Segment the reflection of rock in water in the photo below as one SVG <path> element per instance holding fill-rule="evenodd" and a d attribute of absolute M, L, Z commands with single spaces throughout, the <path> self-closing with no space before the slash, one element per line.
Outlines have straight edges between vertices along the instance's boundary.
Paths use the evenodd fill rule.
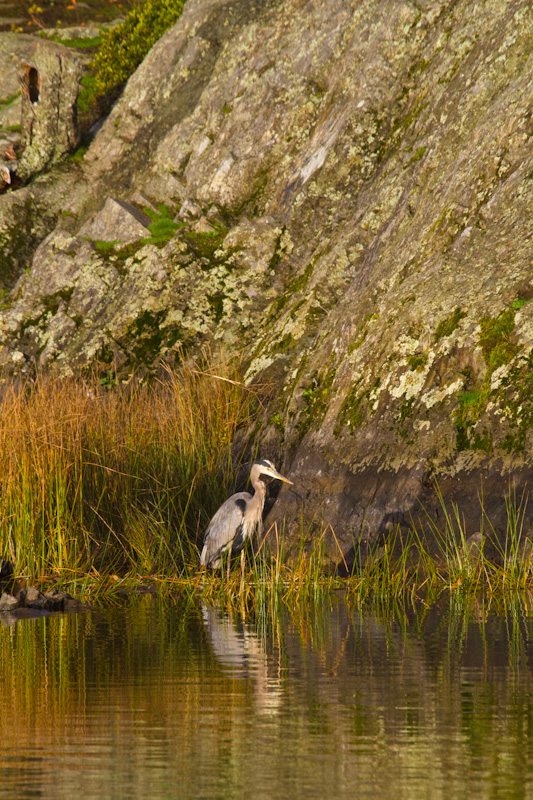
<path fill-rule="evenodd" d="M 255 687 L 256 710 L 260 713 L 276 713 L 280 707 L 282 698 L 281 682 L 273 667 L 269 676 L 268 661 L 263 642 L 252 627 L 220 609 L 202 604 L 202 617 L 214 655 L 226 673 L 235 678 L 253 679 Z"/>

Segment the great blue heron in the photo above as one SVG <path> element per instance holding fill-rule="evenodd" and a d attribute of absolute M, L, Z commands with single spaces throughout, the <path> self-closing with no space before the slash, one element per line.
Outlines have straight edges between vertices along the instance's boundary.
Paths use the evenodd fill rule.
<path fill-rule="evenodd" d="M 262 527 L 262 516 L 266 494 L 266 486 L 260 476 L 266 475 L 292 485 L 291 481 L 281 475 L 269 461 L 263 460 L 252 465 L 250 479 L 255 492 L 253 496 L 247 492 L 238 492 L 225 501 L 212 518 L 207 528 L 200 560 L 200 566 L 215 568 L 221 564 L 223 554 L 227 551 L 232 550 L 228 557 L 228 568 L 230 555 L 242 549 L 246 540 Z"/>

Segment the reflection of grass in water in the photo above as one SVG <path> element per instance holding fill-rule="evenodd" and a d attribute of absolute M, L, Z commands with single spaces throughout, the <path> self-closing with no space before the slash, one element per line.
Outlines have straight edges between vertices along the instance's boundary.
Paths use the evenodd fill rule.
<path fill-rule="evenodd" d="M 474 647 L 475 661 L 467 660 L 470 669 L 479 668 L 479 681 L 483 681 L 483 664 L 492 689 L 494 677 L 489 665 L 494 661 L 504 689 L 519 671 L 531 682 L 526 656 L 530 623 L 527 604 L 517 598 L 501 607 L 498 615 L 474 598 L 452 597 L 430 615 L 426 606 L 395 603 L 386 608 L 376 601 L 365 607 L 334 594 L 314 604 L 281 598 L 275 605 L 266 596 L 251 609 L 217 604 L 222 630 L 235 631 L 236 654 L 257 675 L 257 657 L 271 678 L 278 674 L 275 665 L 282 665 L 282 681 L 287 681 L 287 658 L 296 658 L 299 644 L 305 658 L 316 657 L 322 674 L 344 680 L 343 674 L 352 675 L 356 661 L 365 675 L 367 663 L 385 668 L 384 654 L 392 654 L 392 680 L 400 674 L 395 664 L 420 665 L 421 693 L 429 688 L 427 667 L 438 679 L 432 689 L 447 698 L 464 691 L 464 684 L 456 679 L 466 647 Z M 158 704 L 161 692 L 168 692 L 158 710 L 173 709 L 182 701 L 198 702 L 201 692 L 190 691 L 178 703 L 172 681 L 159 681 L 161 673 L 200 676 L 207 679 L 218 657 L 206 635 L 199 597 L 191 595 L 178 598 L 154 597 L 132 598 L 127 605 L 131 607 L 117 626 L 115 604 L 101 603 L 97 615 L 58 616 L 32 623 L 19 623 L 15 629 L 0 628 L 0 681 L 3 701 L 0 730 L 11 733 L 14 718 L 24 725 L 25 714 L 39 710 L 37 733 L 45 739 L 57 724 L 57 714 L 66 710 L 71 714 L 81 704 L 81 714 L 85 714 L 86 686 L 103 688 L 110 703 L 129 694 L 133 685 L 147 692 L 145 700 Z M 209 699 L 226 712 L 228 698 L 217 672 L 216 687 L 210 687 Z M 510 699 L 501 694 L 494 700 L 499 705 Z M 377 708 L 382 709 L 384 697 L 376 698 Z M 36 690 L 47 683 L 44 697 Z M 502 650 L 508 655 L 507 666 L 501 659 Z M 379 669 L 369 682 L 379 681 Z M 155 680 L 151 688 L 147 669 Z"/>
<path fill-rule="evenodd" d="M 287 758 L 291 758 L 291 775 L 303 785 L 316 778 L 308 753 L 318 754 L 316 779 L 326 772 L 319 796 L 351 795 L 355 778 L 363 774 L 373 797 L 430 795 L 435 785 L 449 785 L 451 768 L 455 782 L 495 787 L 505 786 L 510 796 L 519 796 L 528 774 L 527 736 L 532 680 L 529 668 L 519 670 L 514 651 L 524 646 L 524 635 L 515 634 L 516 645 L 504 639 L 506 623 L 512 636 L 513 619 L 476 621 L 474 608 L 452 609 L 451 602 L 428 620 L 423 606 L 416 611 L 395 606 L 383 615 L 377 607 L 362 612 L 357 603 L 347 606 L 334 596 L 321 603 L 265 602 L 243 617 L 241 610 L 205 609 L 190 597 L 166 604 L 161 598 L 134 598 L 127 612 L 103 605 L 96 614 L 19 623 L 12 629 L 0 628 L 1 735 L 4 747 L 19 770 L 6 772 L 7 788 L 34 774 L 37 757 L 40 785 L 46 786 L 46 776 L 58 795 L 94 776 L 95 753 L 127 748 L 128 759 L 104 758 L 97 768 L 100 795 L 111 796 L 119 778 L 129 780 L 134 762 L 136 782 L 152 780 L 154 755 L 161 786 L 174 779 L 178 764 L 182 797 L 198 796 L 198 757 L 211 773 L 210 789 L 227 768 L 227 752 L 238 753 L 237 795 L 253 796 L 253 783 L 264 768 L 263 756 L 281 774 L 279 796 L 284 796 Z M 75 731 L 75 759 L 57 759 L 57 749 Z M 217 617 L 211 631 L 204 621 L 207 613 Z M 390 766 L 385 792 L 381 774 L 389 762 Z M 253 773 L 243 791 L 242 774 Z M 377 773 L 376 792 L 367 780 Z M 489 645 L 484 652 L 482 630 Z M 409 613 L 408 625 L 400 622 Z"/>

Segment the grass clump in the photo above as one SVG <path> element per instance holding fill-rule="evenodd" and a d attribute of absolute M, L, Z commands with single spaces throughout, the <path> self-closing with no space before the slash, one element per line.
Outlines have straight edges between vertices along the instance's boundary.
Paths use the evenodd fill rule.
<path fill-rule="evenodd" d="M 232 489 L 232 464 L 231 443 L 238 426 L 250 420 L 254 397 L 239 383 L 235 367 L 219 362 L 201 370 L 187 365 L 155 385 L 119 385 L 109 379 L 100 385 L 97 376 L 92 380 L 40 376 L 34 385 L 4 389 L 0 422 L 0 556 L 14 563 L 17 573 L 30 580 L 49 578 L 65 582 L 85 576 L 182 574 L 198 561 L 197 544 L 210 517 Z"/>
<path fill-rule="evenodd" d="M 143 244 L 153 244 L 162 245 L 168 242 L 174 235 L 177 230 L 185 224 L 181 223 L 176 223 L 171 216 L 170 210 L 164 203 L 159 203 L 157 211 L 144 206 L 143 211 L 153 220 L 148 226 L 151 235 L 142 241 Z"/>

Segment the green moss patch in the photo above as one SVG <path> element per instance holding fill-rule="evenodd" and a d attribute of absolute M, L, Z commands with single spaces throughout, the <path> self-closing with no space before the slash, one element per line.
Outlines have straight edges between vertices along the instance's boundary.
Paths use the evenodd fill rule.
<path fill-rule="evenodd" d="M 335 436 L 339 435 L 343 426 L 347 425 L 350 431 L 353 432 L 361 426 L 365 417 L 368 412 L 369 401 L 372 394 L 380 385 L 381 381 L 379 376 L 371 387 L 361 392 L 360 387 L 364 377 L 362 377 L 357 380 L 348 393 L 342 405 L 334 431 Z"/>
<path fill-rule="evenodd" d="M 486 407 L 488 395 L 487 388 L 485 384 L 482 389 L 477 389 L 461 392 L 457 397 L 459 405 L 455 413 L 456 439 L 456 450 L 461 451 L 472 449 L 481 449 L 489 452 L 492 447 L 492 437 L 485 432 L 482 436 L 474 431 L 475 425 Z"/>
<path fill-rule="evenodd" d="M 88 147 L 86 146 L 79 146 L 73 154 L 69 156 L 69 160 L 74 162 L 79 163 L 83 160 L 84 156 L 87 151 Z"/>
<path fill-rule="evenodd" d="M 311 388 L 305 390 L 302 394 L 305 404 L 304 408 L 301 412 L 297 427 L 301 434 L 304 435 L 312 427 L 318 428 L 324 417 L 327 411 L 328 403 L 336 371 L 332 369 L 326 373 L 315 373 L 312 379 L 312 384 Z"/>
<path fill-rule="evenodd" d="M 143 211 L 153 220 L 148 226 L 151 236 L 142 240 L 142 244 L 150 244 L 163 245 L 172 239 L 179 228 L 183 227 L 183 223 L 176 223 L 172 217 L 170 209 L 164 204 L 160 203 L 157 211 L 144 206 Z"/>
<path fill-rule="evenodd" d="M 114 251 L 115 247 L 120 244 L 119 240 L 103 241 L 105 240 L 96 240 L 92 242 L 94 247 L 99 253 L 106 254 L 110 252 L 110 251 Z"/>
<path fill-rule="evenodd" d="M 414 371 L 420 368 L 425 366 L 428 360 L 428 353 L 421 353 L 419 354 L 414 354 L 408 358 L 408 364 L 411 370 Z"/>
<path fill-rule="evenodd" d="M 510 308 L 502 312 L 495 318 L 485 317 L 480 320 L 481 331 L 480 338 L 480 343 L 487 366 L 490 374 L 499 367 L 510 362 L 518 351 L 518 346 L 512 341 L 511 337 L 514 327 L 514 309 Z"/>
<path fill-rule="evenodd" d="M 211 295 L 207 295 L 207 299 L 212 312 L 215 323 L 218 323 L 221 319 L 223 315 L 223 310 L 224 296 L 221 292 Z"/>
<path fill-rule="evenodd" d="M 510 428 L 501 445 L 502 449 L 507 452 L 524 452 L 528 430 L 533 429 L 533 349 L 522 359 L 518 359 L 516 364 L 511 369 L 509 373 L 502 381 L 501 386 L 498 392 L 505 417 L 506 417 Z"/>
<path fill-rule="evenodd" d="M 228 232 L 228 228 L 219 224 L 215 224 L 213 231 L 196 231 L 188 230 L 183 233 L 184 238 L 189 244 L 191 248 L 198 257 L 205 259 L 211 263 L 220 261 L 214 258 L 216 251 L 220 249 Z"/>
<path fill-rule="evenodd" d="M 174 346 L 182 337 L 182 331 L 179 326 L 167 327 L 163 325 L 166 314 L 166 310 L 155 312 L 146 310 L 129 327 L 125 340 L 122 345 L 133 357 L 134 362 L 148 368 L 156 361 L 161 354 L 163 346 L 168 349 Z M 184 349 L 187 343 L 183 342 Z"/>
<path fill-rule="evenodd" d="M 518 344 L 513 338 L 515 323 L 515 313 L 529 301 L 519 297 L 506 309 L 496 317 L 485 316 L 480 321 L 480 334 L 479 341 L 487 369 L 481 385 L 460 393 L 457 398 L 458 408 L 455 413 L 456 437 L 457 450 L 478 449 L 491 452 L 493 448 L 493 437 L 486 429 L 481 432 L 473 430 L 487 408 L 489 401 L 494 402 L 503 411 L 502 420 L 511 428 L 499 446 L 506 452 L 524 452 L 527 432 L 533 425 L 533 350 L 526 358 L 518 359 L 496 389 L 491 390 L 491 377 L 495 370 L 510 363 L 519 354 L 520 348 Z"/>
<path fill-rule="evenodd" d="M 454 332 L 459 325 L 460 321 L 466 316 L 466 312 L 459 307 L 456 307 L 452 315 L 448 318 L 440 322 L 436 329 L 434 337 L 435 342 L 437 342 L 441 339 L 450 335 Z"/>
<path fill-rule="evenodd" d="M 48 40 L 53 41 L 67 47 L 75 49 L 96 49 L 102 44 L 103 38 L 103 34 L 90 37 L 82 37 L 62 38 L 57 35 L 48 36 L 45 32 L 40 32 L 39 36 Z"/>
<path fill-rule="evenodd" d="M 427 150 L 427 146 L 424 146 L 417 149 L 413 155 L 409 160 L 407 164 L 407 167 L 421 160 L 425 154 Z"/>
<path fill-rule="evenodd" d="M 515 310 L 519 310 L 531 301 L 531 298 L 527 299 L 526 299 L 522 297 L 518 297 L 512 302 L 511 307 L 511 308 Z"/>
<path fill-rule="evenodd" d="M 124 275 L 127 271 L 125 267 L 125 263 L 129 258 L 133 258 L 138 250 L 142 247 L 144 240 L 130 243 L 125 245 L 116 240 L 111 241 L 92 241 L 93 246 L 100 256 L 112 264 L 120 275 Z"/>

